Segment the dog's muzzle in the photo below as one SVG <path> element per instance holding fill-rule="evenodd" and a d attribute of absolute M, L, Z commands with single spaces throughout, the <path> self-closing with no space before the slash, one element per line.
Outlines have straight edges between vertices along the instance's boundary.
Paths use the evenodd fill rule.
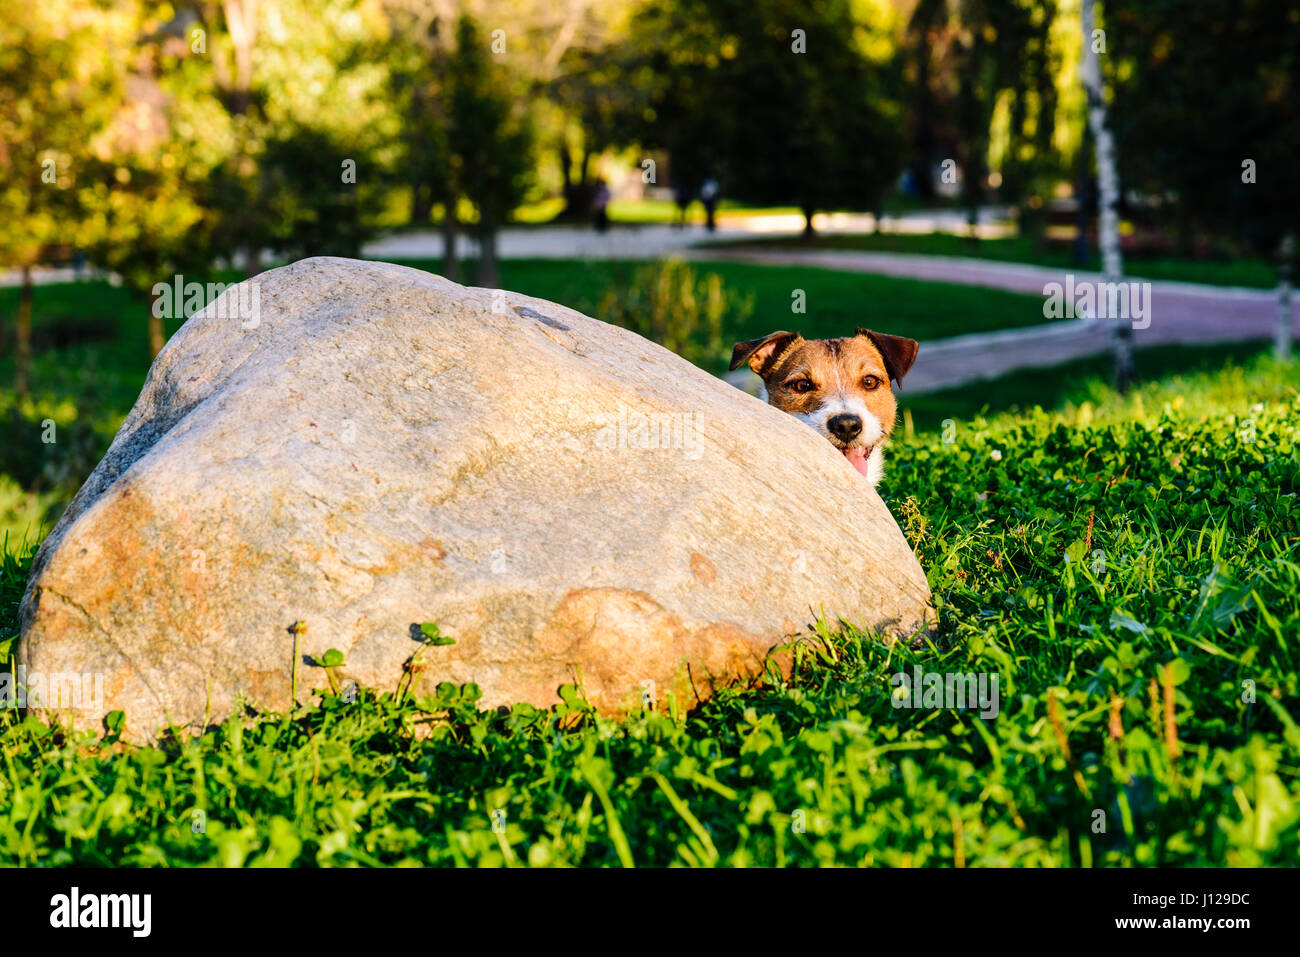
<path fill-rule="evenodd" d="M 852 413 L 839 413 L 830 417 L 826 423 L 827 430 L 832 437 L 832 441 L 854 468 L 864 477 L 868 476 L 868 459 L 875 446 L 848 447 L 862 435 L 864 422 L 860 416 Z"/>
<path fill-rule="evenodd" d="M 833 436 L 846 444 L 850 443 L 861 434 L 863 426 L 862 420 L 858 415 L 847 413 L 840 413 L 829 418 L 827 422 L 827 429 Z"/>

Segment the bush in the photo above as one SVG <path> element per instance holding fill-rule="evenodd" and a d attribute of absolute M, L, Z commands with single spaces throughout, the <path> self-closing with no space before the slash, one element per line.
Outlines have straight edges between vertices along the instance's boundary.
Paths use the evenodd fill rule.
<path fill-rule="evenodd" d="M 670 259 L 638 267 L 626 284 L 614 284 L 596 306 L 596 316 L 604 321 L 629 329 L 706 369 L 725 366 L 730 356 L 731 344 L 723 330 L 740 328 L 754 311 L 753 294 L 742 297 L 724 288 L 721 277 L 713 273 L 700 275 L 687 263 L 679 259 Z"/>

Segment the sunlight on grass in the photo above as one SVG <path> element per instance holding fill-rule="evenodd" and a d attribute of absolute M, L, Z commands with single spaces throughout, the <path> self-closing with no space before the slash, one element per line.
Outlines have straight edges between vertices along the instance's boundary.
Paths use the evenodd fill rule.
<path fill-rule="evenodd" d="M 186 731 L 155 748 L 123 747 L 113 729 L 61 730 L 6 712 L 0 717 L 0 745 L 12 759 L 0 775 L 15 813 L 0 819 L 0 862 L 19 865 L 624 866 L 1277 866 L 1300 854 L 1300 775 L 1292 758 L 1300 742 L 1300 565 L 1296 557 L 1300 368 L 1259 357 L 1223 369 L 1172 375 L 1121 399 L 1093 379 L 1060 410 L 954 418 L 953 428 L 898 439 L 883 492 L 927 573 L 941 619 L 937 639 L 925 649 L 887 649 L 867 633 L 822 625 L 796 650 L 792 676 L 723 692 L 690 714 L 635 714 L 620 723 L 595 716 L 572 685 L 553 709 L 478 710 L 478 686 L 443 683 L 429 697 L 371 688 L 351 701 L 329 690 L 324 675 L 304 674 L 315 704 L 296 713 L 235 716 L 194 739 Z M 996 674 L 1002 688 L 995 717 L 958 707 L 901 707 L 896 674 Z M 30 552 L 11 543 L 0 564 L 0 638 L 12 639 Z"/>

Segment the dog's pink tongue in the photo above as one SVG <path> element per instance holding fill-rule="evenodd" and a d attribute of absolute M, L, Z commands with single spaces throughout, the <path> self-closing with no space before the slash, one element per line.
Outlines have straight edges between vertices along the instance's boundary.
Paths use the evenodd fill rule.
<path fill-rule="evenodd" d="M 843 450 L 843 454 L 851 465 L 862 475 L 866 477 L 868 473 L 867 450 L 863 448 L 849 448 Z"/>

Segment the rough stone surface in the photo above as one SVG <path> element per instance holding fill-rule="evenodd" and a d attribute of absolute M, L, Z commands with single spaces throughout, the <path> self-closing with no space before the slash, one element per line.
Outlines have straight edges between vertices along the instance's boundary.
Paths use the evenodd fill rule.
<path fill-rule="evenodd" d="M 891 636 L 912 636 L 932 619 L 926 579 L 886 506 L 836 450 L 805 426 L 630 332 L 530 296 L 464 287 L 430 274 L 387 264 L 316 257 L 259 276 L 260 322 L 226 318 L 233 290 L 184 324 L 157 359 L 139 399 L 106 455 L 41 549 L 23 602 L 19 662 L 32 674 L 102 676 L 103 700 L 44 702 L 83 727 L 121 707 L 130 737 L 151 739 L 169 724 L 194 726 L 229 715 L 240 702 L 283 711 L 290 703 L 294 621 L 302 620 L 298 698 L 326 685 L 325 671 L 306 662 L 335 647 L 345 654 L 342 675 L 368 688 L 395 689 L 417 644 L 418 622 L 433 621 L 457 643 L 424 651 L 416 692 L 429 694 L 440 681 L 478 683 L 486 706 L 555 703 L 559 685 L 580 679 L 591 702 L 610 714 L 635 705 L 647 688 L 662 708 L 670 691 L 687 706 L 723 684 L 757 676 L 770 649 L 823 615 Z"/>

